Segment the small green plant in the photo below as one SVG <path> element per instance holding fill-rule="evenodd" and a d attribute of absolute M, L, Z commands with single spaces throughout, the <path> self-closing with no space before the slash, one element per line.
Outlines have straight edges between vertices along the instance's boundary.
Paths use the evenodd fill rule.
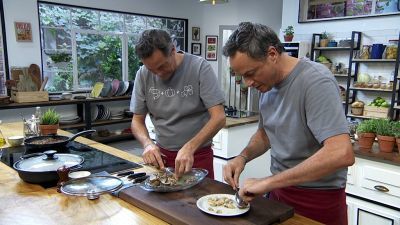
<path fill-rule="evenodd" d="M 400 138 L 400 121 L 395 121 L 397 122 L 392 122 L 393 124 L 393 131 L 394 135 L 396 138 Z"/>
<path fill-rule="evenodd" d="M 54 109 L 48 109 L 42 116 L 40 120 L 40 124 L 45 125 L 54 125 L 59 123 L 60 116 L 59 115 Z"/>
<path fill-rule="evenodd" d="M 294 34 L 294 30 L 293 26 L 289 26 L 282 32 L 284 32 L 286 36 L 292 36 Z"/>
<path fill-rule="evenodd" d="M 327 32 L 326 31 L 322 33 L 320 37 L 322 39 L 329 39 L 329 36 Z"/>
<path fill-rule="evenodd" d="M 386 119 L 378 119 L 374 122 L 376 122 L 376 133 L 377 135 L 386 136 L 390 136 L 394 137 L 395 136 L 394 127 L 394 122 L 391 121 Z"/>
<path fill-rule="evenodd" d="M 64 62 L 70 62 L 72 58 L 70 54 L 66 53 L 58 53 L 54 54 L 51 54 L 50 56 L 51 60 L 55 63 Z"/>
<path fill-rule="evenodd" d="M 356 128 L 357 133 L 376 133 L 376 120 L 370 119 L 372 120 L 365 120 L 358 124 L 357 129 Z"/>

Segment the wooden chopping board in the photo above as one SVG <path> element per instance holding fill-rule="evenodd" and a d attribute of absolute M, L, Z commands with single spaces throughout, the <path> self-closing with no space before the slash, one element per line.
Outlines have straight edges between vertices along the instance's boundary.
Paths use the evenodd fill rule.
<path fill-rule="evenodd" d="M 294 215 L 294 209 L 291 207 L 278 202 L 259 197 L 252 201 L 250 210 L 246 213 L 235 217 L 223 217 L 210 215 L 198 209 L 196 203 L 198 199 L 205 195 L 225 193 L 226 194 L 234 194 L 232 188 L 226 184 L 207 178 L 199 184 L 186 190 L 175 192 L 166 193 L 150 192 L 144 190 L 138 186 L 136 186 L 123 190 L 119 193 L 119 197 L 129 203 L 169 223 L 181 225 L 185 224 L 196 225 L 216 225 L 221 224 L 225 225 L 229 224 L 246 225 L 264 225 L 276 223 L 280 223 L 290 218 Z"/>

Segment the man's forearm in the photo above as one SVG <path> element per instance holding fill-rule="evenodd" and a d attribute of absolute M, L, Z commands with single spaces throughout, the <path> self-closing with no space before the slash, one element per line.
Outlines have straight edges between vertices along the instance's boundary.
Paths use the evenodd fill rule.
<path fill-rule="evenodd" d="M 145 125 L 144 118 L 140 118 L 143 116 L 137 117 L 134 116 L 132 119 L 131 128 L 132 132 L 134 136 L 142 145 L 144 147 L 148 145 L 153 143 L 153 142 L 150 137 L 147 129 Z"/>
<path fill-rule="evenodd" d="M 270 146 L 269 140 L 264 130 L 261 128 L 262 129 L 258 129 L 256 133 L 252 136 L 248 144 L 242 151 L 240 154 L 240 156 L 244 157 L 246 161 L 247 162 L 260 156 L 266 152 L 270 147 Z"/>

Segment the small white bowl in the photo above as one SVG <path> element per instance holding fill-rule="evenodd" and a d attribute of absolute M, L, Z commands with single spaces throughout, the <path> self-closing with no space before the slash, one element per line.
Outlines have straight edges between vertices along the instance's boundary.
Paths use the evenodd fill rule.
<path fill-rule="evenodd" d="M 62 99 L 67 100 L 71 100 L 72 98 L 72 93 L 66 92 L 65 93 L 61 93 L 63 94 L 61 95 Z"/>
<path fill-rule="evenodd" d="M 14 147 L 15 146 L 19 146 L 23 143 L 24 139 L 24 136 L 11 136 L 7 138 L 7 140 L 10 145 L 10 146 Z"/>
<path fill-rule="evenodd" d="M 82 178 L 87 177 L 91 175 L 91 172 L 87 171 L 73 171 L 75 172 L 70 172 L 68 175 L 69 178 L 72 179 Z"/>

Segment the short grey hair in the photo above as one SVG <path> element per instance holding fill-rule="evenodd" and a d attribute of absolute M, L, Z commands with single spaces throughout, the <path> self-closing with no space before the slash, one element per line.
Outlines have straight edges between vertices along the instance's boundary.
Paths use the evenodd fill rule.
<path fill-rule="evenodd" d="M 284 51 L 284 47 L 276 34 L 270 27 L 261 24 L 248 22 L 241 22 L 239 26 L 231 35 L 223 48 L 223 55 L 227 57 L 231 57 L 235 55 L 237 51 L 245 53 L 249 56 L 254 59 L 259 60 L 265 59 L 267 55 L 267 50 L 271 46 L 275 47 L 280 55 Z"/>
<path fill-rule="evenodd" d="M 167 31 L 159 29 L 150 29 L 142 32 L 137 44 L 136 43 L 135 50 L 137 55 L 139 59 L 144 59 L 150 57 L 157 49 L 161 51 L 162 52 L 164 56 L 168 56 L 171 52 L 174 46 L 170 35 Z"/>

